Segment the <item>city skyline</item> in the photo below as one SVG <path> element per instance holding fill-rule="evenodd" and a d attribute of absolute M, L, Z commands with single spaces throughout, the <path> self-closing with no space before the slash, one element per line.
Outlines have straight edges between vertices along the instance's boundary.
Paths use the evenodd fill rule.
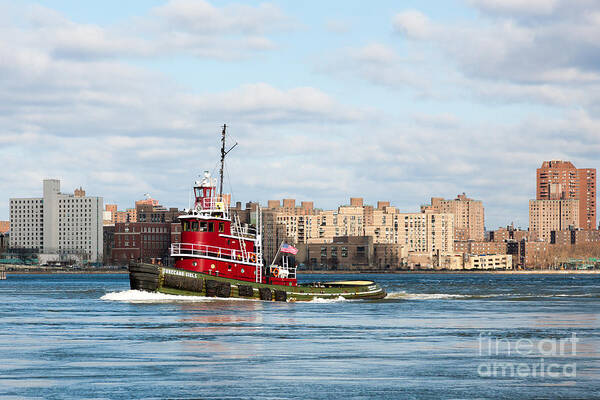
<path fill-rule="evenodd" d="M 233 200 L 266 202 L 272 198 L 291 198 L 314 201 L 320 208 L 331 209 L 353 196 L 364 197 L 367 204 L 388 200 L 401 210 L 415 211 L 432 197 L 451 198 L 463 192 L 485 204 L 488 230 L 512 223 L 525 229 L 528 225 L 528 200 L 535 198 L 535 173 L 544 160 L 563 159 L 582 167 L 598 168 L 596 156 L 600 150 L 599 87 L 597 44 L 590 40 L 600 32 L 590 15 L 600 11 L 600 6 L 590 1 L 546 2 L 474 0 L 446 2 L 381 2 L 367 6 L 360 2 L 320 3 L 199 1 L 103 2 L 101 6 L 69 1 L 3 3 L 0 24 L 7 34 L 0 41 L 3 105 L 0 153 L 6 172 L 0 179 L 0 219 L 8 219 L 8 198 L 38 194 L 40 180 L 58 177 L 68 189 L 82 186 L 109 203 L 126 204 L 148 193 L 173 207 L 186 208 L 190 184 L 205 169 L 212 170 L 217 161 L 220 124 L 228 123 L 232 140 L 241 144 L 229 157 L 228 173 Z"/>

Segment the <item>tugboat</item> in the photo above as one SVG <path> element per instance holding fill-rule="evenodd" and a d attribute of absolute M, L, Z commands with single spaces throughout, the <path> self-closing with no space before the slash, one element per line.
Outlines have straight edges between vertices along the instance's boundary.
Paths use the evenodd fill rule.
<path fill-rule="evenodd" d="M 230 212 L 228 196 L 223 196 L 223 170 L 225 157 L 234 146 L 225 152 L 226 124 L 222 131 L 220 182 L 219 192 L 216 191 L 216 180 L 206 171 L 202 180 L 195 182 L 193 190 L 195 200 L 194 207 L 179 217 L 182 226 L 181 241 L 171 245 L 170 252 L 174 265 L 168 266 L 134 262 L 129 263 L 130 289 L 149 291 L 175 295 L 257 299 L 269 301 L 309 301 L 315 299 L 383 299 L 387 293 L 375 282 L 367 280 L 320 282 L 298 284 L 294 254 L 298 251 L 292 246 L 283 242 L 277 252 L 282 254 L 280 265 L 266 265 L 263 259 L 262 244 L 262 215 L 259 206 L 257 214 L 256 228 L 241 224 L 238 214 Z"/>

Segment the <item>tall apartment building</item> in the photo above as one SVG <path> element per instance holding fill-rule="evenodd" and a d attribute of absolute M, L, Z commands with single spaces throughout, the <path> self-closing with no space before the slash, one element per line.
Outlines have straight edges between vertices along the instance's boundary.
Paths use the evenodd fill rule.
<path fill-rule="evenodd" d="M 446 253 L 453 252 L 454 236 L 454 215 L 428 212 L 420 213 L 402 213 L 398 214 L 399 229 L 398 236 L 398 243 L 405 245 L 409 252 L 434 254 L 437 253 Z"/>
<path fill-rule="evenodd" d="M 11 198 L 9 202 L 10 212 L 11 240 L 11 248 L 34 249 L 40 253 L 64 255 L 70 254 L 92 262 L 98 262 L 102 260 L 103 248 L 103 233 L 102 220 L 103 214 L 102 197 L 86 197 L 85 192 L 81 188 L 76 190 L 74 194 L 60 193 L 60 180 L 48 179 L 43 181 L 43 197 L 35 198 Z"/>
<path fill-rule="evenodd" d="M 374 243 L 379 244 L 394 244 L 399 243 L 399 233 L 401 228 L 399 220 L 400 217 L 396 208 L 389 205 L 389 202 L 383 202 L 379 201 L 376 209 L 368 206 L 365 209 L 365 235 L 373 237 Z"/>
<path fill-rule="evenodd" d="M 458 195 L 456 199 L 450 200 L 446 200 L 442 198 L 431 198 L 431 205 L 426 205 L 422 207 L 422 211 L 427 212 L 434 212 L 442 214 L 454 214 L 454 237 L 464 238 L 461 240 L 468 240 L 483 241 L 485 232 L 484 213 L 483 201 L 470 199 L 464 193 Z"/>
<path fill-rule="evenodd" d="M 596 229 L 596 169 L 592 168 L 577 169 L 570 161 L 554 160 L 543 162 L 541 168 L 537 168 L 536 181 L 536 200 L 543 200 L 577 199 L 579 202 L 579 217 L 578 226 L 584 229 Z"/>
<path fill-rule="evenodd" d="M 579 228 L 579 224 L 580 220 L 579 215 L 579 201 L 576 199 L 565 199 L 561 200 L 529 200 L 529 227 L 531 239 L 540 239 L 544 241 L 550 241 L 552 231 L 557 231 L 566 230 L 572 228 Z"/>
<path fill-rule="evenodd" d="M 320 217 L 319 238 L 333 240 L 333 237 L 346 236 L 364 236 L 365 232 L 364 209 L 362 205 L 357 205 L 355 201 L 355 204 L 341 206 L 336 210 L 330 210 L 322 211 Z"/>

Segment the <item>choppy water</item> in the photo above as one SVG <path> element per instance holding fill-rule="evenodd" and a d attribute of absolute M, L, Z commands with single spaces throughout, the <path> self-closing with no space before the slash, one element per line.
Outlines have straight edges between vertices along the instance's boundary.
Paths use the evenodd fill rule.
<path fill-rule="evenodd" d="M 13 398 L 288 398 L 317 399 L 362 398 L 599 398 L 600 390 L 600 275 L 422 275 L 379 275 L 367 276 L 383 284 L 390 294 L 386 300 L 366 302 L 333 300 L 304 303 L 281 303 L 246 300 L 178 299 L 168 296 L 128 291 L 127 275 L 10 275 L 0 286 L 0 397 Z M 310 280 L 348 279 L 352 276 L 305 276 Z M 542 377 L 531 372 L 535 366 L 546 374 Z M 575 334 L 575 346 L 565 340 Z"/>

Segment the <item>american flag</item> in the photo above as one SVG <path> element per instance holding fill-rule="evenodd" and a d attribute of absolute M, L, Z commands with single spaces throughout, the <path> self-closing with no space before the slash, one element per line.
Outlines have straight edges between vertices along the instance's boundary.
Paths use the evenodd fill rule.
<path fill-rule="evenodd" d="M 281 248 L 281 252 L 284 253 L 290 253 L 294 255 L 296 255 L 298 251 L 296 248 L 288 244 L 282 244 Z"/>

